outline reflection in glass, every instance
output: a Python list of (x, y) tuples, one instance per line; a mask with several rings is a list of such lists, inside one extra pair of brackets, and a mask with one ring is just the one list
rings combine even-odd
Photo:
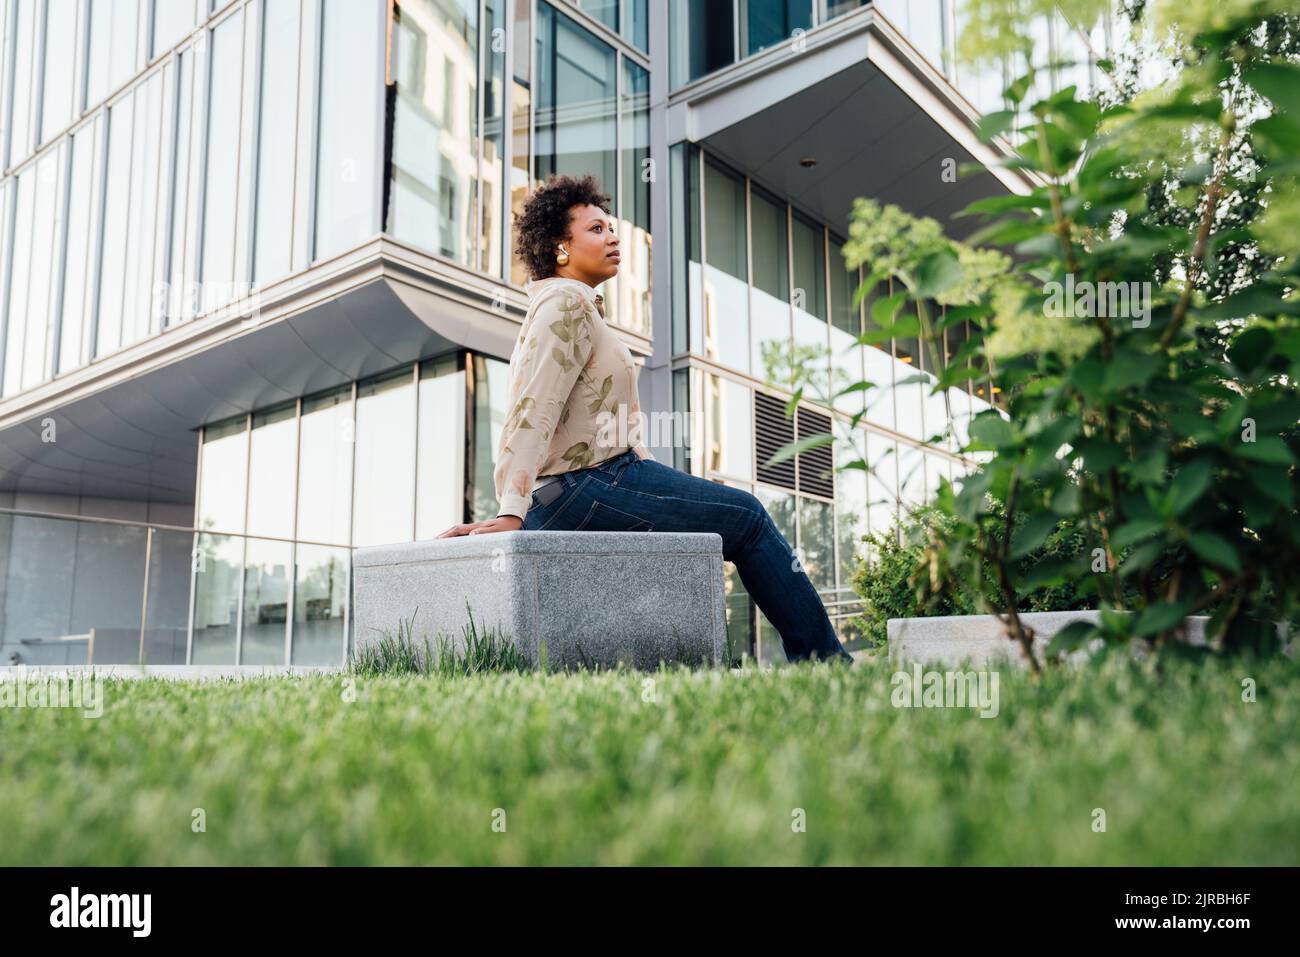
[(345, 624), (347, 615), (349, 554), (347, 549), (301, 544), (296, 546), (296, 579), (294, 593), (294, 614), (291, 665), (336, 665), (341, 663), (344, 653)]
[(67, 248), (63, 279), (63, 296), (57, 371), (67, 371), (83, 363), (83, 340), (88, 307), (87, 278), (90, 257), (95, 247), (90, 226), (94, 164), (99, 125), (97, 121), (84, 127), (73, 137), (69, 189)]
[[(150, 48), (152, 58), (156, 57), (174, 45), (190, 30), (194, 27), (196, 6), (194, 0), (153, 0), (153, 23), (152, 40)], [(198, 0), (204, 7), (204, 14), (207, 9), (206, 0)]]
[(474, 355), (474, 424), (473, 521), (483, 521), (496, 516), (498, 507), (494, 475), (501, 432), (508, 413), (509, 375), (508, 363), (480, 355)]
[[(91, 107), (103, 100), (109, 92), (119, 87), (134, 71), (136, 63), (138, 0), (97, 0), (89, 5), (90, 11), (90, 23), (89, 52), (86, 79), (86, 106)], [(19, 4), (20, 10), (27, 4)]]
[(253, 279), (260, 283), (285, 276), (291, 271), (291, 261), (297, 97), (288, 93), (297, 90), (299, 37), (299, 0), (266, 0), (264, 7), (264, 32), (262, 44), (260, 116), (258, 132), (257, 180)]
[(295, 461), (297, 442), (296, 405), (286, 405), (277, 410), (254, 414), (250, 439), (249, 494), (246, 531), (251, 535), (292, 539), (294, 522)]
[[(795, 498), (793, 494), (778, 491), (761, 486), (755, 486), (754, 493), (767, 510), (777, 528), (791, 547), (796, 540)], [(762, 663), (781, 664), (787, 661), (779, 634), (760, 609), (757, 613), (756, 658)]]
[(748, 311), (748, 279), (746, 237), (745, 182), (706, 160), (704, 171), (706, 265), (703, 276), (704, 354), (724, 364), (745, 372), (749, 372)]
[(358, 385), (356, 406), (355, 509), (352, 543), (358, 547), (412, 540), (414, 515), (415, 423), (414, 381), (411, 368), (404, 368), (396, 373)]
[(354, 429), (351, 386), (302, 400), (301, 410), (297, 510), (297, 536), (300, 540), (331, 544), (347, 544), (350, 540), (353, 443)]
[(286, 663), (287, 618), (293, 547), (291, 543), (249, 538), (246, 542), (243, 623), (239, 664), (273, 665)]
[(647, 336), (651, 335), (650, 293), (651, 273), (650, 202), (650, 170), (649, 72), (624, 58), (621, 109), (621, 140), (622, 192), (618, 228), (622, 257), (614, 302), (616, 307), (607, 317)]
[(418, 425), (417, 498), (417, 541), (433, 538), (452, 525), (463, 521), (465, 506), (465, 410), (466, 388), (463, 360), (457, 354), (423, 363), (420, 372)]
[(741, 0), (742, 18), (742, 48), (750, 55), (790, 38), (796, 30), (808, 30), (812, 24), (812, 0)]
[(194, 559), (194, 607), (192, 664), (236, 664), (237, 636), (239, 617), (241, 571), (243, 566), (244, 540), (233, 536), (201, 533), (196, 536)]
[(0, 163), (3, 168), (15, 167), (32, 152), (33, 130), (32, 97), (39, 26), (37, 19), (38, 5), (30, 2), (16, 4), (14, 44), (9, 48), (13, 51), (11, 87), (9, 93), (12, 109), (9, 119), (10, 140), (8, 162)]
[(212, 32), (209, 80), (208, 125), (204, 192), (203, 245), (201, 279), (203, 292), (200, 314), (233, 299), (234, 255), (237, 204), (231, 201), (237, 194), (239, 157), (240, 85), (237, 79), (242, 71), (243, 25), (241, 10), (220, 23)]
[(753, 398), (750, 388), (712, 373), (704, 373), (704, 396), (707, 412), (705, 423), (707, 431), (705, 477), (710, 478), (719, 475), (750, 481), (753, 473)]
[[(844, 269), (843, 243), (832, 237), (830, 241), (829, 275), (830, 279), (830, 340), (832, 370), (831, 386), (832, 394), (837, 393), (852, 384), (863, 380), (862, 347), (856, 343), (861, 331), (858, 307), (853, 306), (853, 299), (858, 283), (858, 269), (851, 271)], [(834, 408), (852, 414), (863, 409), (863, 392), (852, 392), (834, 399)]]
[(867, 479), (868, 505), (868, 525), (872, 534), (884, 534), (896, 528), (898, 488), (898, 465), (896, 444), (893, 440), (869, 430), (866, 434), (866, 450), (869, 469)]
[(594, 174), (606, 193), (613, 191), (616, 180), (616, 51), (546, 3), (537, 6), (536, 33), (537, 100), (535, 114), (537, 178), (544, 179), (553, 173), (575, 175)]
[(824, 233), (820, 226), (797, 214), (792, 216), (792, 232), (794, 284), (791, 299), (795, 342), (800, 348), (801, 361), (812, 400), (830, 402), (830, 385), (826, 299), (826, 281)]
[(74, 112), (73, 88), (74, 68), (78, 33), (74, 27), (77, 21), (77, 0), (47, 0), (46, 9), (45, 54), (40, 143), (45, 143), (70, 123)]
[[(125, 287), (123, 291), (121, 346), (146, 338), (155, 328), (154, 319), (162, 310), (152, 291), (155, 237), (159, 221), (158, 195), (159, 165), (159, 147), (162, 131), (162, 74), (156, 72), (135, 90), (135, 114), (128, 225), (126, 238)], [(119, 185), (110, 180), (110, 189)]]
[(835, 523), (839, 555), (838, 568), (839, 590), (851, 590), (853, 576), (867, 548), (861, 539), (868, 533), (868, 507), (867, 476), (863, 470), (843, 467), (865, 454), (863, 433), (859, 432), (855, 436), (860, 447), (856, 450), (844, 442), (836, 442), (834, 447), (838, 471), (836, 477)]
[(791, 338), (791, 323), (789, 301), (789, 264), (786, 213), (785, 208), (756, 189), (751, 189), (753, 287), (751, 302), (751, 329), (753, 362), (753, 375), (768, 380), (773, 371), (764, 359), (764, 347), (785, 349)]
[(204, 428), (199, 481), (198, 529), (224, 532), (240, 532), (244, 531), (248, 439), (245, 417), (241, 417)]
[(23, 343), (21, 389), (33, 386), (46, 379), (51, 289), (51, 272), (55, 272), (55, 238), (61, 234), (62, 213), (56, 202), (59, 189), (59, 173), (64, 145), (60, 144), (56, 149), (46, 152), (35, 167), (36, 192), (31, 239), (32, 249), (27, 282), (29, 291), (24, 316), (26, 327)]
[(13, 236), (13, 263), (11, 267), (8, 312), (5, 333), (3, 392), (6, 396), (18, 392), (22, 387), (23, 339), (26, 331), (27, 301), (33, 252), (31, 241), (37, 182), (37, 170), (30, 166), (17, 177), (11, 190), (15, 195), (11, 201), (16, 206)]
[(388, 229), (398, 238), (473, 267), (475, 218), (478, 182), (478, 2), (447, 3), (436, 0), (403, 0), (394, 16), (393, 69), (397, 87), (393, 141), (393, 187)]
[(734, 9), (731, 2), (705, 4), (692, 0), (671, 0), (670, 15), (670, 87), (675, 89), (731, 63), (735, 60)]
[(323, 0), (314, 259), (321, 259), (343, 251), (375, 235), (379, 230), (377, 183), (382, 150), (380, 143), (380, 99), (384, 78), (383, 62), (385, 18), (383, 5), (340, 0)]
[(799, 495), (798, 504), (801, 559), (804, 570), (824, 599), (835, 589), (834, 534), (832, 506), (830, 502)]

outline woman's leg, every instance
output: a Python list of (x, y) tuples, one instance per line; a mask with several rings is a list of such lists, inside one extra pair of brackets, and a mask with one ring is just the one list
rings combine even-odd
[(788, 660), (827, 659), (852, 660), (840, 643), (813, 584), (760, 501), (749, 492), (696, 477), (652, 460), (642, 460), (630, 452), (566, 477), (567, 490), (550, 506), (527, 513), (525, 529), (613, 531), (717, 532), (722, 538), (724, 559), (734, 563), (747, 590), (781, 636)]

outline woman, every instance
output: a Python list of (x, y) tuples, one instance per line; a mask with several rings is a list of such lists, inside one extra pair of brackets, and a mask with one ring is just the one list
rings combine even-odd
[(637, 367), (622, 340), (605, 323), (602, 298), (594, 289), (618, 273), (620, 252), (607, 197), (592, 176), (553, 178), (533, 193), (517, 222), (518, 250), (532, 278), (525, 287), (531, 302), (510, 361), (511, 408), (500, 438), (495, 478), (500, 513), (492, 520), (454, 526), (438, 537), (520, 530), (715, 532), (722, 537), (724, 558), (734, 563), (747, 590), (781, 635), (788, 659), (852, 661), (838, 640), (816, 590), (760, 501), (752, 493), (699, 478), (657, 462), (638, 440), (642, 420), (637, 392)]

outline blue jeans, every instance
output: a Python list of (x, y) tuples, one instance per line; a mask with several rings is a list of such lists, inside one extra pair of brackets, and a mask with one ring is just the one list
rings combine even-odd
[(541, 505), (535, 493), (523, 523), (523, 530), (713, 532), (721, 535), (724, 560), (733, 562), (747, 591), (780, 634), (788, 660), (829, 659), (852, 660), (839, 641), (815, 588), (761, 502), (752, 493), (703, 479), (651, 460), (643, 460), (630, 450), (596, 465), (562, 474), (563, 491), (549, 504)]

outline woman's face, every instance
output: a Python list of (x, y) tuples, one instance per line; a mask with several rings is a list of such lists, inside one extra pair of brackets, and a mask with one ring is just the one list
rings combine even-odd
[(559, 245), (570, 257), (566, 266), (557, 266), (556, 274), (586, 282), (593, 287), (612, 278), (617, 274), (621, 259), (619, 240), (615, 234), (613, 219), (598, 206), (589, 204), (572, 207), (570, 211), (570, 238)]

